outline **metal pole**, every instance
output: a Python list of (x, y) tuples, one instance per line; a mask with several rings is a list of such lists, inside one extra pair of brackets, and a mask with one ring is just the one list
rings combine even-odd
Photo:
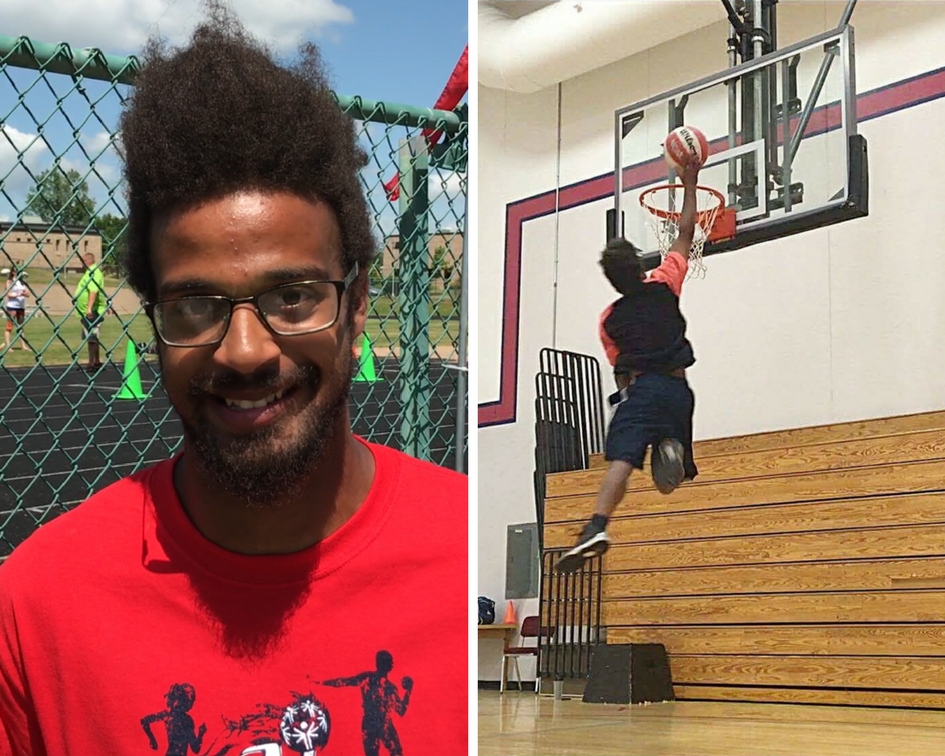
[(72, 49), (68, 44), (62, 43), (55, 44), (42, 42), (24, 36), (18, 37), (0, 35), (0, 58), (9, 66), (43, 71), (71, 76), (79, 73), (86, 78), (132, 85), (142, 65), (136, 56), (125, 57), (112, 55), (107, 55), (97, 48)]
[(429, 372), (430, 355), (429, 326), (431, 305), (430, 296), (428, 171), (429, 157), (425, 137), (419, 136), (402, 142), (399, 151), (399, 168), (401, 180), (399, 232), (401, 245), (400, 276), (403, 283), (399, 299), (401, 317), (399, 338), (401, 349), (400, 375), (401, 389), (401, 450), (414, 457), (429, 461), (431, 428), (429, 407), (432, 394), (432, 384)]
[(596, 592), (595, 596), (596, 606), (596, 615), (595, 624), (596, 628), (595, 635), (596, 640), (599, 644), (601, 638), (602, 590), (602, 577), (603, 573), (602, 564), (602, 557), (598, 556), (594, 561), (594, 573), (596, 576)]
[[(767, 70), (763, 68), (755, 72), (754, 88), (755, 92), (754, 103), (754, 134), (756, 139), (765, 133), (763, 105), (764, 101), (764, 80)], [(764, 37), (761, 31), (761, 25), (763, 21), (763, 0), (753, 0), (752, 20), (754, 29), (752, 37), (753, 51), (753, 58), (758, 59), (764, 55)], [(765, 171), (765, 167), (758, 165), (758, 171)]]
[(551, 344), (553, 348), (557, 346), (556, 341), (557, 320), (558, 316), (557, 305), (558, 285), (559, 249), (560, 215), (559, 209), (560, 203), (561, 147), (562, 101), (562, 86), (560, 82), (557, 87), (556, 153), (555, 202), (554, 256), (553, 267), (552, 302), (552, 327)]
[(790, 162), (794, 159), (804, 132), (808, 124), (817, 101), (825, 83), (834, 58), (838, 52), (838, 47), (834, 46), (824, 52), (824, 58), (811, 89), (810, 94), (799, 117), (798, 124), (790, 140), (789, 151)]
[(855, 49), (854, 32), (852, 27), (848, 27), (844, 31), (845, 44), (842, 57), (843, 75), (846, 84), (844, 94), (845, 107), (843, 109), (842, 126), (848, 142), (851, 136), (857, 133), (856, 91), (855, 68), (854, 63)]
[(756, 59), (763, 56), (764, 52), (763, 46), (764, 42), (763, 25), (763, 0), (753, 0), (752, 5), (752, 15), (753, 31), (752, 36), (753, 54), (753, 58)]
[(459, 321), (457, 386), (455, 432), (455, 469), (459, 472), (466, 472), (466, 441), (468, 433), (468, 419), (467, 374), (468, 366), (467, 353), (468, 293), (467, 257), (468, 249), (466, 242), (468, 238), (467, 228), (468, 208), (465, 208), (462, 227), (463, 241), (463, 250), (460, 269), (461, 283), (460, 317)]
[[(668, 108), (668, 126), (667, 133), (670, 133), (681, 124), (678, 123), (678, 112), (675, 98), (669, 101)], [(667, 164), (667, 183), (672, 184), (677, 184), (677, 174), (674, 168)], [(667, 205), (667, 209), (671, 212), (675, 212), (675, 201), (676, 191), (672, 190), (668, 192)]]
[[(836, 53), (836, 47), (825, 52), (825, 55), (811, 91), (811, 96), (805, 106), (800, 117), (797, 129), (791, 139), (790, 150), (791, 160), (795, 156), (802, 137), (810, 118), (816, 101), (819, 96), (825, 82)], [(857, 0), (848, 0), (837, 28), (842, 29), (848, 25), (853, 15)]]
[(585, 677), (584, 658), (584, 614), (585, 592), (587, 573), (585, 570), (581, 570), (577, 576), (578, 584), (576, 588), (577, 612), (576, 620), (577, 634), (575, 641), (577, 653), (577, 677)]
[(840, 29), (848, 25), (852, 17), (857, 1), (858, 0), (848, 0), (848, 1), (837, 28)]
[[(728, 105), (729, 109), (728, 132), (728, 145), (730, 149), (735, 147), (737, 142), (738, 121), (737, 116), (737, 102), (738, 78), (733, 78), (728, 81)], [(730, 159), (728, 163), (728, 207), (735, 206), (737, 199), (736, 189), (738, 181), (737, 170), (738, 165), (736, 159)], [(728, 48), (729, 68), (737, 65), (737, 57), (738, 49), (736, 36), (737, 30), (734, 26), (730, 25), (731, 34), (728, 41)]]
[(734, 34), (741, 35), (743, 31), (743, 25), (730, 1), (731, 0), (721, 0), (729, 20), (730, 26), (734, 31)]
[(555, 681), (564, 681), (564, 645), (565, 631), (563, 618), (565, 613), (564, 601), (566, 574), (555, 572), (555, 580), (556, 588), (553, 599), (554, 603), (556, 635), (555, 662)]
[[(770, 172), (778, 163), (778, 122), (774, 115), (777, 104), (777, 70), (775, 66), (769, 66), (766, 70), (767, 97), (765, 101), (765, 111), (764, 118), (767, 125), (767, 162)], [(766, 5), (764, 26), (768, 39), (768, 53), (777, 50), (777, 0)]]
[(782, 176), (782, 183), (784, 190), (784, 212), (791, 212), (792, 207), (791, 190), (791, 161), (792, 157), (789, 152), (788, 138), (790, 133), (790, 114), (788, 106), (790, 95), (790, 60), (786, 59), (781, 63), (782, 77), (781, 87), (782, 101), (782, 141), (783, 147)]
[(538, 692), (541, 693), (542, 662), (546, 660), (546, 650), (542, 647), (547, 643), (545, 628), (551, 625), (545, 621), (546, 615), (545, 580), (547, 556), (542, 550), (540, 533), (543, 526), (539, 522), (538, 526), (539, 538), (539, 566), (539, 623), (538, 652), (536, 659), (536, 672)]
[(771, 3), (768, 8), (768, 22), (767, 29), (770, 42), (770, 53), (778, 49), (777, 18), (777, 0), (775, 2)]
[(580, 665), (579, 627), (577, 614), (580, 603), (578, 579), (579, 581), (579, 575), (582, 579), (584, 570), (580, 572), (573, 575), (574, 584), (572, 591), (572, 601), (570, 622), (571, 628), (571, 649), (570, 666), (572, 679), (581, 679)]
[[(622, 202), (623, 144), (623, 140), (626, 136), (623, 132), (623, 116), (618, 113), (615, 116), (615, 153), (614, 196), (615, 220), (614, 227), (615, 231), (614, 235), (617, 239), (623, 235), (621, 225)], [(605, 243), (611, 240), (606, 238)]]
[[(756, 128), (754, 103), (757, 98), (754, 86), (756, 72), (744, 75), (739, 79), (740, 99), (740, 134), (742, 143), (752, 142), (759, 138)], [(739, 6), (746, 20), (742, 27), (742, 32), (739, 36), (739, 48), (742, 65), (754, 59), (751, 36), (748, 32), (752, 26), (752, 21), (750, 0), (742, 0)], [(743, 198), (748, 189), (756, 184), (757, 172), (760, 168), (754, 155), (746, 155), (741, 163), (741, 174), (736, 197)]]

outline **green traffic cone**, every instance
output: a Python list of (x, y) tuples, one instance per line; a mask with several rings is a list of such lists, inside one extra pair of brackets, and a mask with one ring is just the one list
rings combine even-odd
[(377, 376), (373, 353), (367, 333), (365, 332), (363, 336), (358, 372), (354, 380), (356, 382), (366, 382), (371, 383), (381, 381)]
[(127, 343), (126, 356), (124, 365), (122, 386), (116, 395), (115, 399), (122, 399), (145, 400), (146, 396), (142, 388), (141, 380), (138, 365), (138, 358), (135, 346), (133, 341), (130, 338)]

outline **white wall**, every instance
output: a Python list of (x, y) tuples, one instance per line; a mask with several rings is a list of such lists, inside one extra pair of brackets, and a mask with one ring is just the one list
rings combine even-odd
[[(705, 438), (945, 408), (945, 213), (942, 209), (945, 150), (928, 147), (945, 134), (945, 98), (869, 120), (859, 126), (869, 145), (871, 199), (870, 217), (709, 258), (707, 279), (687, 283), (682, 300), (698, 361), (690, 373), (696, 396), (695, 437)], [(534, 379), (540, 347), (550, 346), (593, 354), (607, 367), (596, 336), (598, 314), (615, 296), (596, 265), (604, 240), (604, 212), (613, 204), (609, 198), (532, 221), (524, 225), (516, 423), (479, 429), (479, 592), (497, 599), (497, 611), (504, 611), (506, 525), (535, 520), (532, 484)], [(480, 403), (497, 400), (506, 205), (556, 187), (557, 89), (524, 96), (480, 88), (479, 137)], [(565, 186), (613, 171), (613, 110), (725, 68), (726, 24), (718, 24), (561, 85), (560, 186)], [(945, 66), (945, 2), (860, 2), (855, 13), (857, 88), (861, 93)], [(779, 3), (779, 43), (782, 47), (835, 26), (842, 4), (807, 1)], [(498, 652), (483, 643), (480, 648), (479, 679), (498, 679)], [(537, 609), (537, 601), (517, 602), (520, 617)]]

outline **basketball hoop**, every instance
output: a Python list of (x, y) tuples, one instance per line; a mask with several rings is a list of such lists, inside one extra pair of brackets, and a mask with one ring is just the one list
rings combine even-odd
[[(696, 186), (696, 201), (697, 219), (689, 257), (690, 268), (687, 276), (704, 277), (706, 269), (702, 257), (703, 248), (709, 239), (717, 240), (734, 236), (734, 211), (725, 207), (725, 196), (720, 192), (710, 187)], [(674, 209), (682, 206), (682, 200), (676, 201), (676, 190), (683, 191), (684, 187), (680, 184), (667, 184), (648, 189), (639, 195), (640, 204), (647, 213), (649, 224), (657, 240), (662, 258), (665, 258), (678, 235), (681, 212)], [(716, 222), (724, 217), (724, 223)]]

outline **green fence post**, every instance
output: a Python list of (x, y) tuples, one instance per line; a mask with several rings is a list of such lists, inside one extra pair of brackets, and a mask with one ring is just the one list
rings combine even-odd
[[(458, 334), (456, 344), (457, 365), (451, 367), (456, 370), (455, 416), (456, 420), (453, 441), (454, 468), (461, 473), (466, 471), (466, 447), (468, 412), (467, 380), (468, 294), (466, 215), (467, 208), (464, 202), (462, 217), (455, 216), (457, 223), (456, 231), (463, 240), (463, 251), (459, 260), (461, 289), (459, 307)], [(454, 171), (465, 174), (467, 170), (468, 160), (468, 147), (465, 136), (465, 127), (461, 126), (458, 134), (452, 135), (432, 148), (430, 160), (432, 166), (442, 171)], [(465, 122), (468, 106), (462, 105), (459, 111)]]
[(431, 428), (429, 406), (432, 395), (432, 385), (429, 373), (429, 329), (431, 302), (430, 287), (431, 282), (428, 222), (429, 207), (428, 186), (429, 157), (425, 137), (418, 136), (401, 141), (399, 152), (400, 192), (399, 235), (400, 241), (399, 278), (403, 282), (399, 294), (401, 360), (400, 367), (402, 420), (400, 433), (403, 452), (421, 459), (430, 460)]

